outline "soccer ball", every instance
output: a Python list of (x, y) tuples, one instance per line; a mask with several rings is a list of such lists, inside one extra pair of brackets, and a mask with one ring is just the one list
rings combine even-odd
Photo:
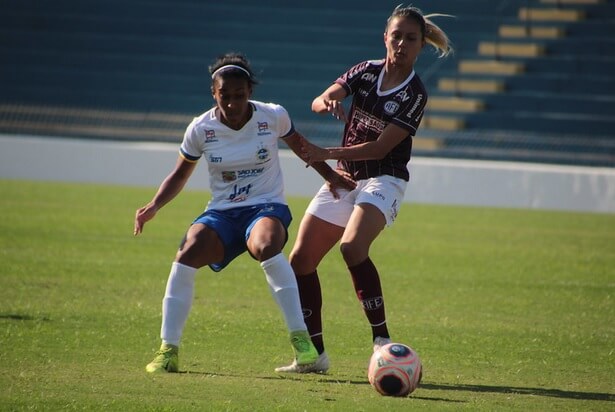
[(417, 353), (408, 346), (400, 343), (388, 343), (372, 354), (368, 369), (368, 378), (369, 382), (381, 395), (388, 396), (406, 396), (413, 392), (417, 387), (421, 379), (422, 373), (422, 365)]

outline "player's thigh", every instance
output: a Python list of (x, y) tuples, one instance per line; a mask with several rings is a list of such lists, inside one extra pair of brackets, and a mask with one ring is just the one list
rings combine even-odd
[(176, 256), (176, 261), (185, 265), (198, 268), (223, 260), (224, 256), (224, 246), (217, 233), (205, 224), (199, 223), (194, 223), (188, 230), (181, 244)]
[(296, 274), (299, 275), (311, 273), (316, 270), (317, 266), (324, 257), (339, 240), (344, 232), (344, 228), (328, 222), (311, 214), (306, 213), (301, 221), (296, 241), (290, 255), (290, 261)]

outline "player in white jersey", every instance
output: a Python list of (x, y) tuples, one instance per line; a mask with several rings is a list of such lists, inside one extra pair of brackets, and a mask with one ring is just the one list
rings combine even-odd
[[(203, 156), (208, 164), (212, 198), (203, 214), (196, 218), (184, 237), (171, 268), (162, 305), (161, 346), (152, 362), (145, 367), (147, 372), (177, 372), (179, 344), (192, 303), (196, 271), (206, 265), (219, 272), (235, 258), (247, 250), (253, 258), (260, 262), (273, 297), (283, 314), (295, 355), (294, 363), (308, 366), (318, 359), (318, 354), (310, 339), (303, 319), (296, 281), (292, 268), (281, 251), (287, 240), (287, 229), (292, 218), (283, 194), (283, 183), (278, 154), (277, 139), (283, 139), (294, 152), (299, 153), (303, 137), (295, 130), (286, 110), (282, 106), (250, 100), (255, 82), (250, 66), (244, 56), (237, 54), (227, 54), (219, 58), (210, 68), (215, 107), (193, 120), (186, 131), (175, 168), (162, 183), (151, 202), (136, 211), (134, 235), (140, 234), (146, 222), (154, 218), (158, 210), (173, 199), (182, 189), (194, 170), (197, 161)], [(323, 161), (314, 168), (331, 182), (332, 187), (353, 187), (353, 182), (346, 174), (333, 172)]]
[(221, 210), (249, 206), (265, 203), (285, 203), (283, 192), (283, 183), (278, 154), (278, 139), (294, 132), (289, 116), (282, 106), (250, 100), (252, 118), (239, 130), (230, 129), (216, 118), (216, 108), (210, 110), (198, 117), (188, 126), (180, 151), (183, 157), (189, 161), (195, 161), (203, 155), (207, 159), (212, 197), (207, 208)]

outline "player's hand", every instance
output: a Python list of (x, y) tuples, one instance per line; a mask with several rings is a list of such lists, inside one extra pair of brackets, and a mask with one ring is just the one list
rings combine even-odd
[(351, 174), (343, 170), (339, 169), (335, 169), (331, 174), (331, 175), (326, 182), (329, 189), (335, 199), (340, 199), (339, 190), (343, 190), (350, 191), (356, 188), (356, 181), (353, 179)]
[(145, 223), (154, 218), (157, 212), (157, 208), (153, 204), (149, 203), (136, 211), (133, 234), (136, 236), (142, 233)]
[(300, 157), (307, 163), (306, 167), (315, 164), (313, 163), (324, 161), (329, 159), (329, 150), (325, 149), (311, 143), (305, 139), (302, 139), (301, 144), (301, 148)]
[(343, 121), (345, 124), (347, 121), (347, 119), (343, 105), (341, 101), (333, 100), (323, 100), (328, 112), (334, 117), (339, 120)]

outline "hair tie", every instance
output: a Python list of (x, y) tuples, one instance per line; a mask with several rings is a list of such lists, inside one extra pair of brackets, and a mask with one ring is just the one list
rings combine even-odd
[(251, 78), (251, 75), (249, 71), (242, 67), (237, 65), (230, 64), (222, 66), (213, 72), (211, 76), (212, 80), (220, 72), (232, 69), (238, 69), (242, 71), (247, 74), (248, 77)]

